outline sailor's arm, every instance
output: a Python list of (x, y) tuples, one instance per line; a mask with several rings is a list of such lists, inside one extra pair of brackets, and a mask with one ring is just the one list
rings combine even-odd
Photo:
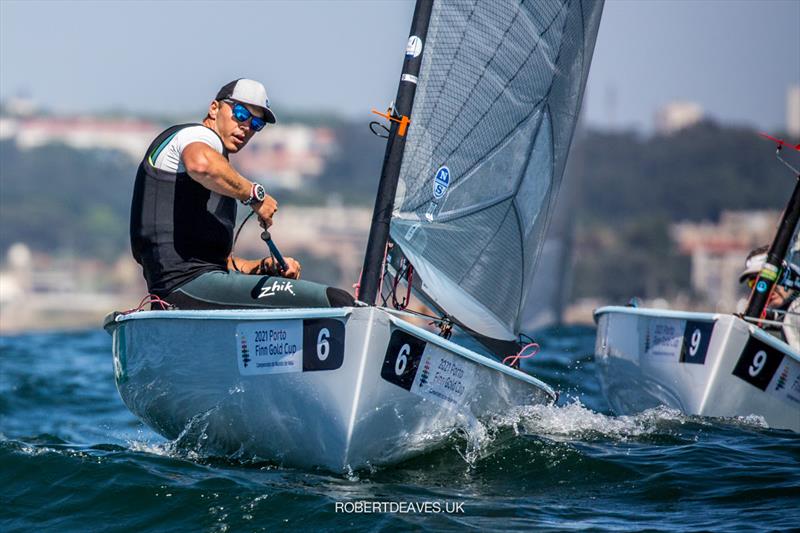
[(284, 257), (288, 267), (287, 271), (281, 273), (273, 257), (269, 257), (259, 260), (249, 260), (238, 257), (229, 256), (228, 261), (228, 269), (246, 274), (257, 275), (280, 275), (283, 277), (294, 279), (299, 279), (301, 268), (300, 262), (290, 257)]
[[(226, 158), (204, 142), (193, 142), (183, 150), (181, 156), (185, 167), (190, 177), (208, 189), (222, 195), (244, 201), (250, 199), (253, 183), (237, 172), (229, 163)], [(250, 206), (268, 227), (272, 222), (271, 218), (277, 210), (277, 203), (273, 197), (266, 195), (262, 202), (255, 202)]]

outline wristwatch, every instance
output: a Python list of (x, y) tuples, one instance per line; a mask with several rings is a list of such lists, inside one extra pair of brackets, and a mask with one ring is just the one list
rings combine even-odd
[(250, 194), (250, 197), (247, 199), (242, 201), (243, 204), (248, 206), (254, 203), (263, 201), (266, 196), (266, 192), (263, 186), (257, 183), (253, 183)]

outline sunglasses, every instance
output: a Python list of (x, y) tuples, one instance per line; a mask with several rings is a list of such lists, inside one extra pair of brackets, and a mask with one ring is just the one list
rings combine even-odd
[(756, 278), (755, 277), (751, 277), (746, 280), (746, 284), (749, 289), (752, 289), (754, 286), (756, 282)]
[(262, 130), (266, 124), (266, 119), (258, 117), (252, 114), (243, 104), (230, 100), (222, 100), (231, 106), (233, 118), (239, 122), (245, 122), (251, 119), (250, 126), (255, 132)]

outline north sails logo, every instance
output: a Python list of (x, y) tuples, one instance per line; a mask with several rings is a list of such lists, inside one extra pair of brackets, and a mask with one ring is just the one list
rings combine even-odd
[(291, 281), (285, 281), (283, 282), (275, 280), (272, 284), (262, 287), (258, 298), (262, 298), (271, 296), (276, 294), (279, 292), (287, 292), (294, 296), (293, 286)]

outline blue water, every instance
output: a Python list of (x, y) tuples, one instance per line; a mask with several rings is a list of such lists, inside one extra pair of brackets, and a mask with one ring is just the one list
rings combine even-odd
[[(631, 417), (612, 416), (595, 380), (592, 353), (594, 330), (565, 328), (542, 335), (543, 351), (524, 366), (562, 392), (558, 406), (531, 407), (513, 415), (513, 424), (476, 429), (474, 434), (453, 436), (445, 447), (395, 466), (340, 475), (204, 456), (189, 443), (167, 441), (142, 425), (123, 405), (114, 386), (109, 337), (103, 331), (19, 335), (0, 339), (0, 531), (270, 531), (280, 528), (308, 530), (566, 530), (789, 530), (800, 526), (800, 435), (766, 428), (758, 418), (720, 420), (685, 416), (662, 407)], [(383, 505), (389, 512), (347, 513), (365, 502)]]

